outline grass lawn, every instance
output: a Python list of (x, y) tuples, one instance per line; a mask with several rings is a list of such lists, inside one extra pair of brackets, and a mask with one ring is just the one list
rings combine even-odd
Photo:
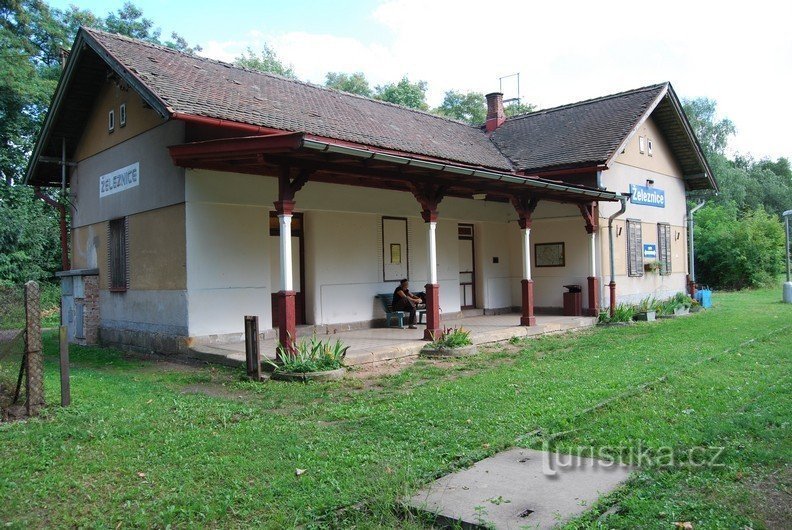
[[(516, 444), (565, 450), (578, 446), (643, 448), (658, 458), (645, 464), (633, 480), (572, 525), (586, 527), (627, 528), (672, 528), (675, 521), (691, 521), (695, 528), (789, 526), (792, 396), (790, 384), (792, 353), (792, 307), (780, 304), (780, 289), (715, 295), (716, 308), (691, 317), (542, 338), (492, 350), (474, 358), (442, 363), (420, 362), (395, 375), (318, 384), (253, 383), (241, 381), (239, 372), (220, 368), (195, 368), (125, 359), (120, 353), (107, 349), (73, 347), (72, 408), (50, 407), (43, 419), (0, 426), (0, 520), (11, 527), (70, 526), (111, 527), (126, 526), (291, 527), (426, 528), (426, 522), (399, 515), (397, 499), (432, 479)], [(55, 335), (46, 338), (48, 402), (56, 403), (59, 395)], [(710, 467), (686, 466), (685, 455), (695, 447), (724, 448)], [(681, 463), (663, 467), (658, 456), (668, 446)], [(621, 398), (593, 411), (589, 407), (624, 393)], [(664, 378), (640, 392), (632, 389)], [(541, 435), (525, 437), (539, 428)]]

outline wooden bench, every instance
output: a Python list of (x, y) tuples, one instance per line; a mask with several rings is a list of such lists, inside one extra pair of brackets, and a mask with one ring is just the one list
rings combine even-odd
[[(404, 311), (393, 311), (393, 293), (384, 293), (382, 294), (377, 294), (376, 297), (381, 303), (386, 316), (386, 327), (393, 327), (404, 328), (404, 319), (408, 316), (408, 312)], [(416, 309), (418, 323), (424, 323), (424, 318), (426, 313), (426, 309)], [(397, 325), (392, 325), (393, 320), (397, 322)]]

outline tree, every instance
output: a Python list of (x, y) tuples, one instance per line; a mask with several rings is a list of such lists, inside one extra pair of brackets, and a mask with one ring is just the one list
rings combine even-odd
[(487, 114), (487, 107), (485, 98), (483, 94), (476, 92), (468, 92), (466, 93), (454, 90), (450, 90), (445, 93), (443, 101), (439, 107), (435, 109), (435, 113), (444, 116), (466, 122), (472, 125), (480, 125), (485, 122)]
[(705, 98), (698, 98), (690, 100), (684, 100), (683, 108), (694, 131), (706, 155), (723, 154), (728, 144), (729, 139), (736, 133), (736, 129), (732, 121), (727, 118), (716, 120), (717, 103), (713, 100)]
[(275, 74), (290, 78), (296, 78), (292, 65), (284, 63), (279, 57), (273, 48), (269, 44), (265, 43), (258, 54), (249, 48), (240, 56), (235, 59), (234, 63), (235, 65), (262, 72)]
[(735, 204), (720, 205), (708, 204), (697, 213), (695, 231), (697, 280), (714, 287), (736, 289), (762, 286), (773, 282), (781, 271), (784, 259), (784, 234), (782, 226), (777, 217), (768, 213), (761, 207), (740, 214)]
[(428, 106), (426, 102), (426, 93), (428, 86), (425, 81), (419, 81), (414, 83), (410, 82), (406, 75), (398, 82), (377, 86), (375, 90), (375, 98), (406, 107), (422, 110), (428, 110)]
[(514, 102), (505, 106), (504, 110), (507, 117), (530, 113), (536, 111), (536, 105), (528, 103)]
[[(186, 53), (193, 54), (202, 50), (200, 46), (189, 46), (186, 40), (176, 32), (171, 32), (171, 40), (161, 41), (161, 28), (155, 28), (152, 20), (143, 16), (143, 11), (131, 2), (127, 1), (115, 12), (108, 13), (104, 20), (98, 19), (94, 20), (98, 28), (111, 32), (169, 47)], [(81, 12), (77, 9), (79, 16), (91, 16), (90, 12)]]
[(371, 97), (373, 93), (372, 89), (363, 72), (356, 72), (351, 74), (339, 72), (327, 72), (324, 86), (338, 90), (367, 97)]

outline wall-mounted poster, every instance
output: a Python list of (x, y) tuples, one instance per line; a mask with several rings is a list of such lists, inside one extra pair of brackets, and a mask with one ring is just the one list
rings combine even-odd
[(397, 243), (392, 243), (390, 246), (390, 264), (401, 264), (401, 245)]
[(565, 246), (564, 242), (555, 242), (553, 243), (543, 243), (534, 245), (535, 267), (565, 267)]

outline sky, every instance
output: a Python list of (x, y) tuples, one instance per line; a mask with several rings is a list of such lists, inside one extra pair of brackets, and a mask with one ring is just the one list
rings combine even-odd
[[(490, 92), (502, 89), (506, 98), (516, 97), (544, 108), (670, 80), (680, 98), (708, 97), (717, 101), (719, 117), (729, 117), (738, 129), (729, 151), (759, 158), (792, 157), (792, 136), (788, 133), (792, 117), (789, 94), (792, 90), (792, 2), (756, 0), (750, 2), (679, 0), (591, 1), (570, 0), (549, 2), (518, 1), (412, 0), (255, 1), (243, 0), (214, 1), (138, 0), (134, 1), (167, 35), (173, 30), (203, 48), (202, 55), (230, 62), (247, 48), (259, 49), (266, 41), (285, 62), (292, 64), (299, 78), (321, 84), (327, 71), (364, 72), (373, 85), (396, 81), (404, 75), (429, 82), (429, 105), (438, 106), (446, 90)], [(51, 6), (62, 8), (72, 4), (104, 14), (121, 6), (122, 1), (74, 0), (50, 0)], [(514, 77), (499, 82), (499, 77), (520, 73), (519, 94)]]

